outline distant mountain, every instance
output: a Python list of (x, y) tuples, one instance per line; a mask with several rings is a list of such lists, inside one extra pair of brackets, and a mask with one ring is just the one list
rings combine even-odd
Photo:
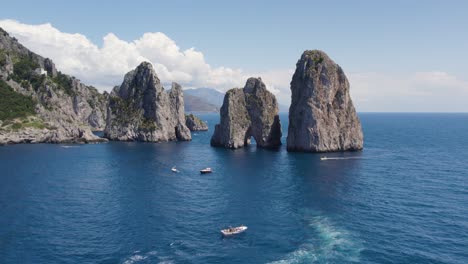
[(224, 97), (224, 93), (218, 91), (214, 89), (208, 88), (197, 88), (195, 89), (188, 89), (184, 90), (184, 94), (185, 110), (187, 112), (218, 112), (222, 105)]
[(205, 101), (216, 106), (221, 107), (223, 103), (225, 93), (217, 91), (217, 90), (210, 88), (198, 88), (194, 89), (188, 89), (184, 90), (184, 95), (191, 95), (200, 98)]
[(184, 92), (184, 102), (185, 112), (219, 112), (220, 106), (215, 105), (202, 98), (188, 94)]
[[(221, 107), (223, 103), (225, 93), (216, 90), (211, 88), (198, 88), (194, 89), (188, 89), (184, 90), (185, 112), (218, 112)], [(289, 106), (279, 104), (279, 112), (289, 112)]]

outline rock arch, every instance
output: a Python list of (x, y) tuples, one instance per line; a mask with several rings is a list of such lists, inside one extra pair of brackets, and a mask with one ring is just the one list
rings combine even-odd
[(282, 136), (278, 105), (275, 96), (267, 90), (265, 85), (260, 78), (249, 78), (246, 83), (244, 89), (235, 88), (230, 90), (226, 93), (221, 111), (220, 124), (215, 125), (215, 130), (211, 140), (211, 145), (220, 147), (231, 148), (233, 149), (243, 147), (250, 144), (250, 138), (253, 137), (257, 143), (257, 147), (270, 148), (281, 146), (281, 136)]

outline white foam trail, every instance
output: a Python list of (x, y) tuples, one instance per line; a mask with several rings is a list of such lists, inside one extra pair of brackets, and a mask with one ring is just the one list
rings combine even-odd
[(164, 260), (157, 263), (162, 264), (171, 264), (176, 263), (174, 261), (170, 260)]
[(331, 160), (340, 160), (355, 159), (361, 159), (364, 157), (327, 157), (323, 159), (322, 160), (322, 161)]
[(171, 257), (158, 257), (159, 261), (158, 263), (161, 264), (170, 264), (175, 263), (174, 261), (169, 258)]
[(359, 262), (360, 256), (362, 249), (358, 240), (352, 236), (349, 232), (334, 225), (333, 222), (326, 217), (322, 216), (316, 216), (309, 220), (310, 233), (310, 238), (296, 250), (288, 254), (280, 260), (272, 262), (274, 264), (289, 264), (312, 263), (328, 263)]
[(317, 250), (320, 257), (319, 259), (327, 260), (346, 261), (358, 262), (360, 254), (362, 250), (358, 242), (348, 231), (338, 228), (327, 218), (322, 216), (318, 216), (311, 221), (310, 226), (314, 228), (320, 240), (320, 244)]
[(129, 259), (122, 263), (125, 264), (132, 264), (146, 259), (147, 257), (148, 256), (138, 255), (140, 254), (136, 254), (132, 256)]
[(307, 248), (307, 245), (302, 245), (301, 248), (300, 248), (295, 251), (288, 254), (284, 259), (272, 262), (269, 263), (272, 264), (297, 264), (308, 263), (312, 263), (317, 261), (317, 257), (312, 253), (312, 249)]
[(125, 264), (133, 264), (147, 259), (152, 256), (156, 256), (157, 252), (158, 251), (151, 251), (145, 254), (140, 254), (141, 251), (139, 250), (135, 251), (134, 251), (132, 256), (131, 256), (126, 260), (122, 263)]
[(74, 146), (65, 145), (60, 147), (64, 148), (76, 148), (79, 146), (75, 146)]

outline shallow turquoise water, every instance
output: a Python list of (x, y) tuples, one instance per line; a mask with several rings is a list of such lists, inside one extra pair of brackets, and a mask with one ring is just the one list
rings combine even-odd
[[(468, 114), (360, 114), (365, 134), (365, 150), (361, 152), (329, 154), (339, 159), (321, 161), (318, 154), (287, 153), (284, 146), (278, 151), (261, 150), (254, 147), (233, 151), (209, 147), (209, 140), (218, 115), (201, 115), (210, 124), (210, 132), (195, 132), (192, 142), (177, 142), (156, 144), (115, 142), (95, 145), (20, 145), (0, 147), (0, 263), (358, 263), (468, 263)], [(232, 238), (221, 238), (219, 230), (228, 226), (244, 224), (250, 227), (246, 233)], [(207, 166), (213, 167), (214, 174), (200, 175), (198, 170)], [(282, 115), (283, 133), (287, 132), (287, 117)], [(175, 165), (181, 172), (174, 175), (169, 169)]]

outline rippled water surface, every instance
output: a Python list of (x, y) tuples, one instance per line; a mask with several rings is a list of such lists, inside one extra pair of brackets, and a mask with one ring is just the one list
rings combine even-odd
[[(200, 116), (209, 122), (210, 131), (194, 133), (192, 142), (152, 143), (113, 143), (93, 145), (20, 145), (0, 147), (0, 263), (358, 263), (468, 263), (468, 114), (361, 114), (366, 144), (363, 152), (328, 154), (335, 159), (321, 161), (318, 154), (287, 153), (284, 146), (278, 151), (257, 149), (254, 145), (248, 148), (234, 151), (209, 147), (209, 140), (218, 116), (209, 114)], [(247, 232), (231, 238), (222, 238), (218, 230), (222, 228), (242, 224), (249, 226)], [(214, 173), (200, 176), (198, 169), (212, 166)], [(287, 133), (287, 116), (282, 115), (283, 133)], [(177, 166), (181, 173), (171, 173), (171, 166)]]

